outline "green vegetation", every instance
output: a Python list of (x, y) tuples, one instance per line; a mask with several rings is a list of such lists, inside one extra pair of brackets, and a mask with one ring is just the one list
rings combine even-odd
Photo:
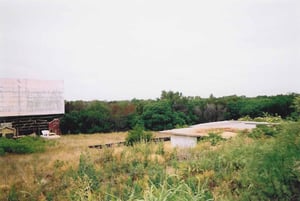
[(207, 137), (203, 137), (203, 140), (208, 141), (210, 142), (212, 146), (214, 146), (218, 144), (219, 142), (224, 141), (226, 140), (220, 136), (220, 133), (209, 132)]
[(129, 131), (128, 136), (126, 138), (126, 144), (128, 145), (132, 145), (137, 142), (149, 142), (152, 138), (152, 133), (148, 131), (145, 131), (143, 126), (138, 124), (133, 128), (133, 129)]
[(0, 139), (0, 155), (4, 155), (6, 153), (12, 153), (23, 154), (30, 153), (41, 152), (45, 150), (46, 142), (45, 140), (41, 139), (38, 137), (26, 137), (15, 139), (8, 139), (3, 137), (1, 138)]
[[(122, 147), (106, 148), (100, 150), (88, 149), (86, 144), (94, 143), (97, 135), (62, 136), (53, 147), (47, 147), (47, 142), (39, 138), (25, 137), (17, 140), (0, 138), (0, 179), (0, 200), (84, 200), (90, 201), (97, 200), (179, 200), (276, 200), (300, 200), (300, 122), (290, 120), (299, 120), (299, 96), (294, 94), (273, 96), (262, 96), (251, 98), (232, 96), (228, 97), (216, 98), (212, 95), (206, 100), (199, 97), (185, 97), (180, 93), (163, 91), (161, 97), (156, 100), (138, 100), (114, 102), (102, 102), (98, 101), (86, 102), (80, 101), (66, 102), (66, 115), (61, 119), (62, 132), (67, 133), (90, 133), (129, 130), (128, 135), (124, 133), (106, 134), (100, 143), (117, 142), (126, 139), (127, 146)], [(263, 121), (274, 123), (270, 125), (260, 125), (251, 131), (242, 131), (235, 137), (225, 140), (220, 135), (219, 131), (209, 133), (208, 137), (201, 139), (195, 148), (187, 149), (170, 148), (170, 142), (151, 143), (152, 133), (144, 130), (162, 130), (204, 122), (239, 118), (243, 120)], [(6, 153), (36, 153), (21, 156)], [(80, 146), (76, 146), (79, 141), (87, 141)], [(75, 142), (74, 138), (81, 139)]]
[[(260, 96), (252, 98), (248, 98), (243, 96), (230, 96), (217, 98), (212, 95), (208, 98), (192, 97), (184, 97), (180, 92), (162, 91), (161, 97), (156, 100), (138, 100), (134, 99), (130, 101), (115, 101), (111, 102), (97, 101), (86, 102), (82, 101), (73, 101), (65, 103), (65, 108), (66, 114), (61, 120), (61, 129), (63, 133), (87, 133), (125, 131), (131, 130), (137, 124), (145, 125), (145, 129), (155, 131), (168, 129), (201, 123), (215, 121), (237, 119), (244, 117), (248, 117), (252, 119), (259, 117), (276, 116), (284, 119), (289, 118), (294, 120), (298, 118), (299, 110), (299, 96), (294, 94), (271, 96)], [(266, 117), (260, 121), (268, 120)]]
[[(220, 139), (218, 133), (211, 133), (206, 140), (200, 140), (194, 149), (178, 149), (170, 148), (168, 144), (139, 142), (127, 147), (107, 148), (100, 150), (91, 150), (83, 152), (77, 162), (71, 163), (68, 161), (56, 160), (50, 168), (46, 161), (38, 160), (32, 168), (34, 177), (31, 186), (28, 180), (21, 182), (12, 182), (9, 187), (0, 187), (0, 200), (8, 200), (68, 200), (173, 200), (278, 200), (300, 200), (300, 124), (296, 122), (287, 122), (280, 125), (268, 126), (262, 125), (250, 132), (243, 131), (235, 137), (225, 141)], [(132, 132), (143, 131), (142, 127), (136, 127)], [(48, 154), (56, 153), (53, 146)], [(39, 169), (35, 170), (39, 164), (42, 167), (45, 172)], [(2, 168), (7, 164), (1, 163)], [(69, 146), (66, 143), (60, 146)], [(19, 165), (14, 162), (14, 167)]]
[(300, 111), (300, 97), (299, 95), (295, 97), (293, 102), (292, 107), (294, 110), (294, 111), (291, 115), (292, 119), (297, 119), (295, 120), (299, 119)]
[(267, 113), (263, 113), (263, 116), (262, 117), (258, 117), (252, 118), (249, 116), (248, 115), (244, 117), (239, 118), (238, 120), (243, 121), (253, 121), (260, 122), (277, 123), (283, 123), (284, 121), (285, 120), (280, 117), (282, 116), (277, 115), (277, 114), (273, 116)]

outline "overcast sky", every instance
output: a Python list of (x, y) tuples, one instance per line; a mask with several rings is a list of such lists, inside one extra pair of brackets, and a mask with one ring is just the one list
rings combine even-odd
[(94, 99), (107, 100), (117, 100), (137, 98), (154, 99), (160, 96), (162, 90), (181, 91), (182, 95), (208, 97), (211, 93), (218, 97), (236, 94), (249, 96), (285, 94), (291, 92), (300, 93), (300, 0), (188, 0), (182, 1), (170, 0), (8, 0), (0, 0), (0, 78), (21, 78), (55, 80), (64, 80), (66, 100), (90, 100)]

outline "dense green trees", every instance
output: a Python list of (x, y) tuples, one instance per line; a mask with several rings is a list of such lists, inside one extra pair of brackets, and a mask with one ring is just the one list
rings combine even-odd
[(136, 111), (135, 106), (133, 103), (127, 101), (119, 102), (109, 102), (95, 101), (89, 102), (77, 101), (72, 102), (66, 102), (66, 112), (65, 116), (61, 120), (61, 129), (63, 133), (93, 133), (100, 132), (121, 131), (130, 129), (130, 120)]
[(300, 96), (297, 96), (296, 98), (295, 96), (292, 107), (294, 108), (295, 112), (300, 114)]
[(233, 100), (229, 100), (227, 106), (228, 109), (227, 118), (232, 119), (236, 119), (240, 117), (248, 115), (249, 116), (253, 118), (255, 117), (262, 116), (264, 112), (273, 115), (279, 115), (284, 118), (285, 118), (290, 115), (293, 111), (292, 105), (295, 97), (294, 93), (289, 95), (265, 96), (259, 96), (254, 98), (238, 97), (237, 98)]
[(249, 98), (244, 96), (229, 96), (217, 98), (212, 95), (208, 98), (192, 97), (184, 97), (180, 92), (162, 91), (161, 97), (156, 100), (139, 100), (106, 102), (102, 101), (66, 101), (65, 106), (66, 115), (61, 120), (61, 128), (63, 133), (86, 133), (105, 132), (130, 130), (137, 124), (143, 125), (148, 130), (162, 130), (200, 123), (230, 119), (237, 119), (244, 116), (249, 116), (253, 118), (263, 115), (267, 113), (271, 115), (279, 115), (284, 118), (294, 115), (300, 114), (299, 104), (300, 100), (298, 94), (294, 94), (271, 96), (261, 96)]

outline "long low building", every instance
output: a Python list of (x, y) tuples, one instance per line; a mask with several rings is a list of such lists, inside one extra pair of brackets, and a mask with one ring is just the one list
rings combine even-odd
[(242, 121), (237, 121), (231, 120), (229, 121), (223, 121), (206, 123), (194, 125), (187, 128), (183, 128), (161, 131), (161, 133), (172, 135), (171, 136), (171, 143), (173, 147), (192, 147), (196, 146), (198, 138), (205, 137), (203, 136), (208, 136), (208, 133), (214, 131), (220, 131), (223, 138), (227, 138), (234, 137), (237, 133), (237, 131), (242, 130), (250, 130), (254, 129), (258, 125), (270, 125), (270, 123), (264, 122)]

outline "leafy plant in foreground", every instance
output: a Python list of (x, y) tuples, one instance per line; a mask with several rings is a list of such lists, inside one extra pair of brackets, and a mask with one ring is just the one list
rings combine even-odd
[(295, 123), (285, 125), (284, 129), (274, 138), (270, 139), (264, 143), (258, 143), (252, 148), (257, 151), (247, 160), (249, 161), (241, 173), (241, 177), (240, 180), (243, 187), (239, 189), (241, 200), (299, 200), (300, 196), (299, 186), (300, 184), (299, 163), (298, 162), (300, 158), (300, 125)]

